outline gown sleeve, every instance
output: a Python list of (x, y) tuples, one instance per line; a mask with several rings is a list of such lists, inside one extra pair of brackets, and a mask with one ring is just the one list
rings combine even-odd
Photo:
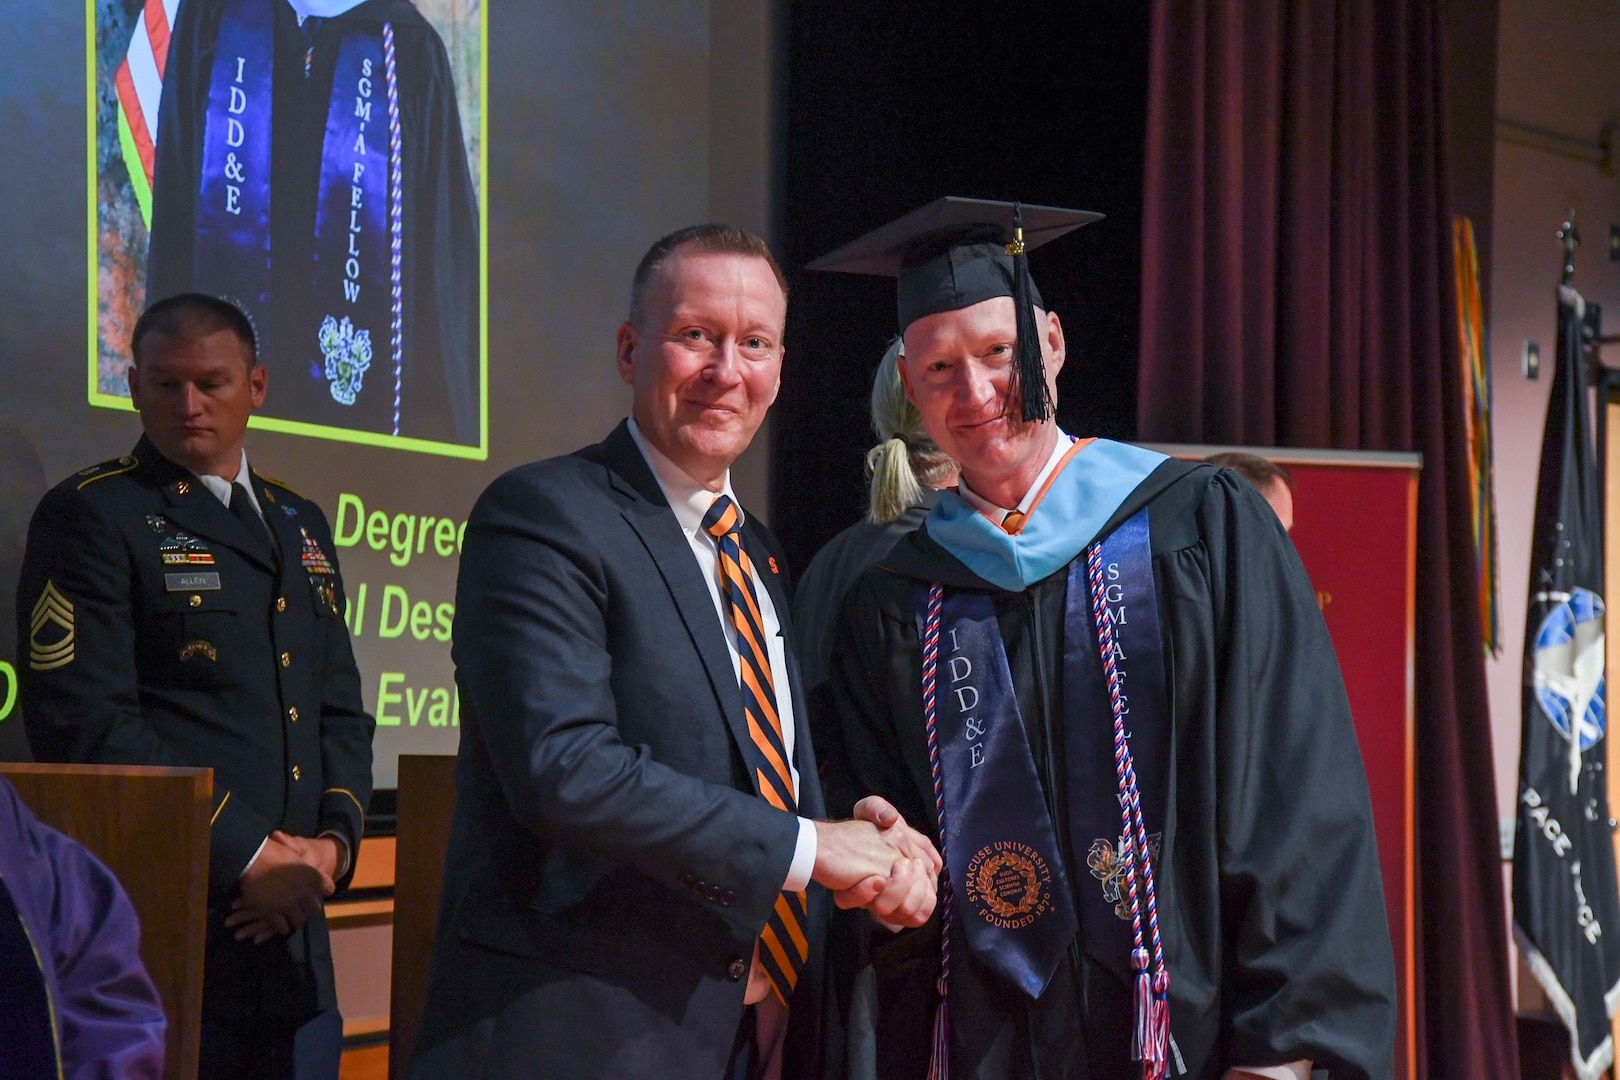
[(1214, 643), (1216, 845), (1224, 954), (1223, 1009), (1229, 1018), (1228, 1065), (1308, 1060), (1337, 1078), (1371, 1080), (1391, 1075), (1396, 1012), (1393, 963), (1370, 802), (1357, 739), (1331, 640), (1303, 566), (1270, 508), (1248, 485), (1224, 477), (1214, 482), (1200, 515), (1209, 555)]

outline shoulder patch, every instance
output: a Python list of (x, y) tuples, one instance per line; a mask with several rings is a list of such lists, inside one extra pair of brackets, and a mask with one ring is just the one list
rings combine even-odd
[(76, 485), (76, 490), (81, 490), (95, 482), (132, 471), (140, 465), (138, 459), (132, 455), (126, 455), (119, 458), (107, 461), (83, 470), (74, 475), (81, 481)]
[(57, 589), (53, 581), (48, 580), (31, 613), (30, 626), (30, 668), (36, 671), (51, 671), (73, 662), (75, 650), (75, 634), (73, 604)]
[(261, 473), (257, 473), (260, 479), (266, 483), (281, 488), (299, 499), (308, 501), (306, 497), (283, 481)]

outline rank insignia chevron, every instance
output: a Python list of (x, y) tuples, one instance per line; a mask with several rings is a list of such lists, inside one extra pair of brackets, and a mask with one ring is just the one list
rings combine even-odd
[[(36, 671), (48, 671), (68, 665), (74, 658), (74, 641), (75, 635), (73, 606), (49, 579), (32, 611), (30, 629), (30, 667)], [(61, 636), (49, 641), (44, 639), (52, 626), (61, 632)]]

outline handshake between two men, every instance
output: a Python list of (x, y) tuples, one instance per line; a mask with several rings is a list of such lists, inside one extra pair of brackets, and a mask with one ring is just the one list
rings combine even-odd
[(332, 834), (307, 839), (278, 830), (272, 832), (240, 878), (240, 894), (232, 903), (232, 912), (224, 919), (237, 941), (252, 940), (256, 945), (294, 933), (321, 911), (324, 900), (335, 892), (335, 881), (343, 875), (343, 847)]
[(854, 806), (854, 819), (842, 822), (816, 822), (818, 849), (812, 879), (830, 889), (839, 908), (866, 908), (879, 923), (892, 930), (923, 926), (932, 915), (936, 901), (938, 876), (944, 863), (929, 839), (906, 823), (896, 809), (880, 796), (868, 796)]
[[(829, 889), (838, 908), (865, 908), (879, 924), (892, 931), (925, 925), (935, 909), (938, 877), (944, 863), (928, 838), (911, 827), (888, 801), (878, 796), (868, 796), (855, 805), (852, 819), (845, 821), (815, 821), (816, 856), (811, 880)], [(771, 989), (756, 944), (744, 1000), (748, 1006), (766, 1003)]]

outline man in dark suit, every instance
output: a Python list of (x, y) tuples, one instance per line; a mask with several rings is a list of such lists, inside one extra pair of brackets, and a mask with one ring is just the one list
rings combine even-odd
[[(317, 505), (249, 469), (243, 443), (248, 417), (264, 400), (267, 374), (255, 359), (252, 326), (230, 303), (187, 293), (152, 305), (136, 324), (130, 384), (145, 434), (129, 455), (83, 470), (48, 492), (32, 518), (18, 595), (17, 622), (29, 659), (21, 668), (21, 699), (32, 748), (40, 760), (213, 767), (214, 773), (201, 1073), (202, 1077), (291, 1077), (297, 1029), (320, 1016), (320, 1031), (340, 1030), (322, 900), (346, 884), (355, 864), (370, 788), (372, 718), (363, 711), (360, 682), (343, 617), (344, 599), (328, 523)], [(326, 1052), (298, 1074), (336, 1079), (341, 1037), (324, 1041)]]
[(891, 925), (920, 925), (932, 910), (938, 855), (881, 800), (865, 801), (852, 822), (822, 822), (823, 805), (791, 640), (786, 565), (773, 537), (733, 501), (728, 469), (756, 432), (779, 387), (786, 300), (780, 273), (761, 240), (730, 226), (694, 226), (658, 241), (637, 267), (629, 317), (618, 332), (618, 370), (633, 390), (632, 416), (597, 446), (509, 471), (483, 493), (469, 520), (458, 586), (453, 650), (463, 710), (457, 798), (437, 941), (412, 1077), (658, 1078), (793, 1075), (815, 1069), (815, 950), (824, 886), (842, 907), (864, 906)]

